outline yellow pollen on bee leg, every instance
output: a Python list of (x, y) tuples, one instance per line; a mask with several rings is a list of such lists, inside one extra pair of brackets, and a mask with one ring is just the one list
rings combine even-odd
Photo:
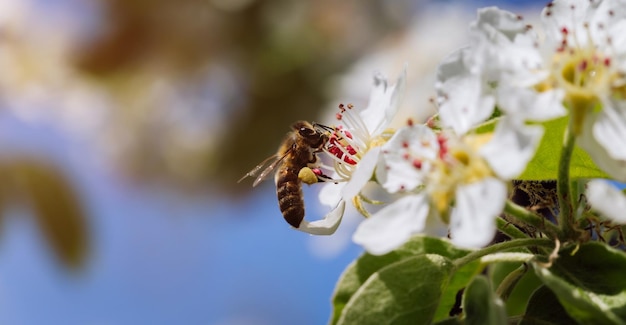
[(301, 168), (298, 174), (298, 177), (302, 182), (310, 185), (311, 184), (317, 183), (318, 181), (317, 175), (314, 173), (312, 169), (308, 167)]

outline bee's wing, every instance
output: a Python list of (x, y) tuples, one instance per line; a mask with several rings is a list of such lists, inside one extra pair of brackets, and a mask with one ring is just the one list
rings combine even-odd
[(259, 164), (240, 179), (238, 183), (248, 177), (256, 177), (252, 187), (255, 187), (269, 176), (282, 162), (285, 158), (290, 152), (290, 149), (286, 153), (281, 156), (275, 155), (269, 157)]

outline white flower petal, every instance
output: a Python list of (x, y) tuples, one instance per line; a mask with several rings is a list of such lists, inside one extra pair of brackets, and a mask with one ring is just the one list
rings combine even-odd
[(361, 111), (360, 114), (371, 136), (380, 133), (385, 130), (398, 111), (400, 102), (404, 91), (406, 80), (407, 71), (406, 66), (393, 86), (388, 85), (387, 79), (382, 75), (378, 73), (374, 75), (374, 87), (370, 95), (370, 99), (367, 108)]
[(478, 18), (476, 22), (472, 23), (471, 27), (472, 29), (481, 31), (487, 34), (487, 36), (493, 40), (504, 37), (510, 41), (514, 40), (517, 34), (527, 32), (526, 23), (520, 19), (519, 15), (494, 7), (486, 7), (478, 10)]
[[(324, 184), (319, 192), (319, 197), (320, 203), (327, 206), (334, 207), (338, 204), (341, 199), (341, 192), (346, 183), (341, 183), (337, 184), (330, 182)], [(337, 177), (336, 175), (333, 177)]]
[(385, 254), (397, 248), (406, 242), (411, 236), (420, 232), (424, 229), (429, 212), (429, 205), (427, 197), (422, 194), (417, 194), (404, 197), (387, 206), (360, 224), (353, 236), (353, 241), (358, 244), (362, 245), (370, 254), (379, 255)]
[(541, 126), (524, 125), (514, 125), (507, 115), (499, 121), (492, 139), (486, 144), (480, 148), (480, 153), (489, 164), (493, 171), (502, 179), (508, 180), (519, 176), (525, 169), (527, 164), (534, 156), (541, 139), (544, 131)]
[[(598, 23), (606, 23), (604, 19), (608, 13), (595, 16), (598, 11), (596, 10), (602, 1), (557, 0), (559, 1), (552, 1), (550, 7), (543, 8), (542, 17), (547, 39), (554, 44), (558, 44), (562, 38), (561, 30), (566, 27), (571, 37), (570, 42), (584, 48), (590, 40), (595, 40), (599, 39), (597, 32)], [(586, 25), (592, 28), (584, 28), (583, 25)], [(611, 2), (612, 0), (603, 2)]]
[(622, 224), (626, 224), (626, 198), (623, 193), (606, 181), (602, 180), (593, 180), (588, 183), (586, 194), (587, 198), (593, 209), (601, 213), (601, 214), (614, 221)]
[(494, 85), (500, 85), (506, 82), (510, 84), (514, 83), (519, 86), (529, 87), (546, 79), (547, 73), (539, 69), (542, 65), (542, 55), (536, 48), (537, 38), (532, 29), (528, 29), (527, 24), (519, 15), (493, 7), (479, 9), (477, 21), (473, 22), (471, 28), (472, 54), (466, 61), (470, 71), (482, 75), (484, 80)]
[[(611, 48), (615, 50), (616, 53), (614, 55), (615, 58), (613, 63), (618, 71), (626, 71), (626, 33), (622, 32), (626, 29), (626, 17), (621, 17), (619, 21), (611, 26), (608, 34), (610, 35), (612, 47)], [(619, 12), (622, 12), (622, 15), (626, 15), (626, 10), (619, 10)], [(621, 5), (626, 5), (625, 3)]]
[(479, 75), (471, 73), (464, 65), (464, 56), (468, 55), (469, 50), (466, 48), (454, 52), (443, 61), (438, 68), (437, 82), (435, 86), (438, 94), (439, 113), (442, 124), (447, 127), (451, 127), (458, 135), (464, 134), (472, 128), (486, 120), (493, 112), (495, 105), (495, 99)]
[(508, 115), (522, 122), (527, 121), (546, 121), (566, 115), (567, 111), (563, 105), (564, 93), (563, 89), (556, 89), (542, 92), (538, 92), (533, 89), (506, 86), (502, 85), (497, 89), (498, 103), (498, 107)]
[(458, 187), (456, 191), (455, 206), (451, 213), (450, 230), (453, 243), (459, 247), (474, 248), (482, 247), (488, 244), (494, 237), (496, 228), (495, 224), (495, 220), (499, 214), (503, 211), (507, 194), (506, 184), (499, 180), (492, 178), (487, 178), (482, 181)]
[(303, 220), (297, 230), (314, 235), (330, 235), (334, 233), (338, 227), (341, 222), (345, 209), (345, 201), (340, 201), (338, 205), (328, 214), (322, 219), (313, 222), (309, 222), (305, 220)]
[(597, 141), (601, 144), (612, 157), (617, 160), (626, 160), (626, 102), (622, 100), (612, 100), (610, 101), (605, 101), (603, 107), (602, 111), (599, 112), (597, 119), (593, 126), (593, 135)]
[(374, 147), (367, 152), (358, 163), (356, 169), (352, 174), (350, 179), (346, 184), (341, 191), (341, 196), (344, 200), (351, 201), (354, 197), (358, 195), (362, 188), (371, 180), (378, 162), (378, 157), (381, 151), (381, 147)]
[[(412, 190), (423, 183), (425, 175), (430, 169), (431, 162), (437, 158), (439, 147), (435, 133), (429, 128), (423, 125), (413, 125), (404, 127), (398, 130), (394, 135), (382, 148), (382, 153), (376, 173), (377, 180), (385, 189), (391, 193), (395, 193), (401, 190)], [(421, 168), (416, 168), (414, 164), (418, 160), (421, 164)]]
[(598, 115), (588, 116), (585, 120), (583, 126), (583, 133), (578, 139), (578, 143), (580, 147), (587, 151), (597, 166), (617, 180), (622, 181), (626, 181), (626, 160), (616, 159), (608, 152), (604, 145), (599, 143), (593, 135), (593, 128)]

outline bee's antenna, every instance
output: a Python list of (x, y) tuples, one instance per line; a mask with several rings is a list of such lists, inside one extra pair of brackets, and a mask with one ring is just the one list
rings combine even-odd
[(314, 127), (325, 131), (332, 132), (334, 131), (334, 128), (326, 125), (315, 122), (312, 123)]

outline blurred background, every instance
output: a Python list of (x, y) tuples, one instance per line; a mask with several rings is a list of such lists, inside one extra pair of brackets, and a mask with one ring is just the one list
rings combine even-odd
[[(237, 185), (237, 180), (260, 161), (274, 153), (293, 121), (303, 119), (330, 123), (339, 102), (366, 106), (374, 72), (379, 71), (394, 80), (406, 62), (409, 77), (398, 124), (410, 117), (422, 121), (435, 111), (429, 102), (437, 63), (449, 52), (465, 44), (468, 25), (479, 7), (491, 5), (536, 16), (543, 1), (387, 1), (183, 0), (1, 0), (0, 5), (0, 287), (0, 324), (323, 324), (329, 319), (332, 290), (342, 271), (362, 250), (349, 241), (359, 217), (351, 210), (335, 236), (313, 237), (290, 229), (279, 212), (271, 180), (252, 190), (251, 180)], [(317, 186), (305, 188), (308, 219), (315, 220), (328, 212), (317, 203)]]

